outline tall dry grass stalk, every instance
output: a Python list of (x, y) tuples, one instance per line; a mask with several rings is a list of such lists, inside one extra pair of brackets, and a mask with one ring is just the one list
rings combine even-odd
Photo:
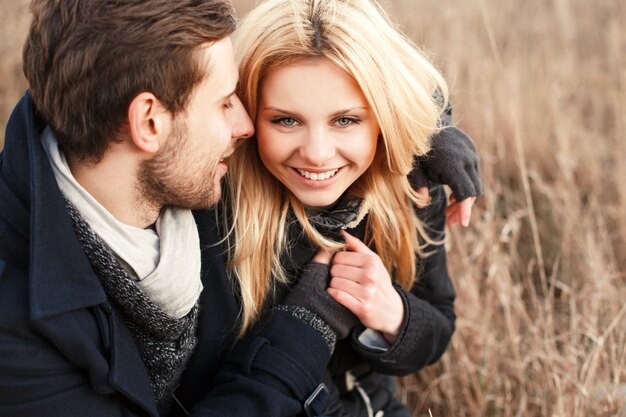
[(0, 61), (0, 149), (2, 148), (6, 123), (14, 105), (26, 88), (26, 83), (22, 74), (21, 55), (22, 48), (29, 22), (28, 7), (28, 0), (0, 0), (0, 57), (3, 57)]
[(556, 0), (549, 2), (533, 0), (522, 2), (494, 0), (414, 1), (393, 1), (393, 10), (418, 43), (426, 45), (451, 81), (458, 124), (475, 138), (481, 153), (485, 192), (469, 230), (452, 229), (450, 263), (458, 292), (458, 328), (450, 349), (438, 365), (404, 381), (403, 397), (415, 407), (415, 415), (454, 416), (626, 416), (626, 168), (626, 113), (622, 104), (626, 99), (626, 3), (617, 1)]
[[(457, 330), (448, 352), (436, 365), (402, 381), (400, 395), (412, 406), (415, 416), (453, 417), (498, 416), (577, 417), (626, 416), (626, 110), (626, 3), (620, 0), (529, 0), (522, 2), (510, 0), (396, 0), (386, 3), (391, 13), (417, 43), (425, 46), (451, 82), (457, 123), (475, 139), (481, 152), (485, 195), (478, 201), (469, 230), (451, 229), (449, 262), (458, 293)], [(13, 46), (24, 15), (24, 1), (1, 0), (2, 78), (0, 85), (2, 123), (24, 84), (14, 69), (20, 49)], [(250, 8), (251, 1), (234, 1), (241, 14)]]

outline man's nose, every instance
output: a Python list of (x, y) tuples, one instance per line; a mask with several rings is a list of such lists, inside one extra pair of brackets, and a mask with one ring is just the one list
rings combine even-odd
[[(237, 140), (250, 138), (254, 134), (255, 130), (252, 122), (248, 114), (240, 101), (236, 107), (238, 111), (235, 117), (233, 126), (232, 137)], [(236, 101), (239, 101), (238, 97)]]

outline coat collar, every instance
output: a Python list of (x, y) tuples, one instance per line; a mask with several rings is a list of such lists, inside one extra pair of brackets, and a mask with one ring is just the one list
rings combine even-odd
[[(357, 197), (343, 196), (332, 209), (307, 209), (306, 214), (308, 220), (315, 229), (325, 237), (342, 243), (343, 238), (338, 231), (343, 230), (362, 240), (365, 234), (365, 220), (369, 207), (366, 201)], [(302, 266), (310, 261), (319, 249), (308, 237), (304, 232), (302, 226), (292, 210), (290, 209), (288, 223), (288, 250), (282, 255), (281, 262), (288, 276), (294, 280)]]
[(8, 122), (5, 139), (5, 146), (1, 158), (1, 171), (6, 187), (13, 192), (13, 196), (6, 196), (15, 204), (21, 204), (26, 212), (30, 212), (30, 225), (9, 212), (7, 221), (21, 234), (30, 238), (30, 318), (36, 320), (73, 310), (106, 302), (106, 296), (98, 278), (93, 271), (76, 237), (61, 193), (58, 187), (51, 167), (40, 140), (42, 122), (37, 118), (30, 93), (26, 93), (15, 108)]
[(363, 199), (358, 197), (353, 197), (346, 194), (340, 198), (340, 199), (334, 207), (330, 209), (307, 209), (306, 212), (309, 222), (316, 228), (318, 232), (327, 237), (334, 240), (343, 241), (338, 230), (343, 230), (352, 229), (358, 226), (365, 217), (369, 209), (367, 202)]

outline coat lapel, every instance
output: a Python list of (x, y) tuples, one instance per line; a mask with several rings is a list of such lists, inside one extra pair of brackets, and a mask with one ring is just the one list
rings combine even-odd
[(110, 382), (116, 389), (138, 404), (152, 416), (158, 417), (158, 413), (154, 396), (148, 375), (135, 343), (128, 329), (119, 316), (113, 310), (110, 315), (111, 331), (111, 361)]
[[(62, 195), (58, 187), (46, 153), (41, 143), (32, 101), (28, 91), (15, 108), (8, 124), (6, 142), (0, 167), (5, 180), (0, 183), (0, 196), (11, 195), (12, 199), (3, 200), (2, 204), (10, 206), (11, 220), (7, 219), (30, 242), (29, 311), (34, 324), (71, 362), (88, 371), (91, 384), (96, 392), (109, 395), (115, 389), (153, 416), (158, 416), (149, 378), (135, 343), (123, 321), (111, 307), (99, 279), (94, 272), (77, 239)], [(29, 212), (29, 223), (23, 214)]]

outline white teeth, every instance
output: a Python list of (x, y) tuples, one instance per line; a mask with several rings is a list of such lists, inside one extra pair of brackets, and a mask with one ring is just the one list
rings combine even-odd
[(338, 170), (339, 169), (336, 169), (329, 171), (321, 173), (315, 173), (307, 171), (301, 169), (297, 169), (300, 174), (306, 178), (309, 179), (317, 181), (322, 181), (327, 179), (335, 175)]

